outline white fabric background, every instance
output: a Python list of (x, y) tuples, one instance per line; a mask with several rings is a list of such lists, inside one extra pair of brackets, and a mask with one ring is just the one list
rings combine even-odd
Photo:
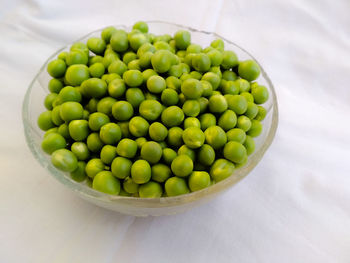
[[(267, 262), (320, 262), (350, 262), (350, 64), (350, 4), (349, 0), (289, 1), (272, 0), (166, 1), (157, 0), (95, 1), (0, 0), (0, 165), (1, 169), (0, 194), (0, 262), (136, 262)], [(111, 24), (131, 24), (138, 20), (164, 20), (216, 32), (246, 48), (260, 61), (273, 81), (277, 92), (280, 110), (280, 121), (276, 138), (260, 164), (242, 182), (213, 201), (183, 214), (154, 218), (136, 218), (122, 215), (96, 207), (80, 199), (50, 176), (33, 157), (25, 143), (21, 118), (21, 105), (26, 88), (47, 57), (63, 45), (90, 31)]]

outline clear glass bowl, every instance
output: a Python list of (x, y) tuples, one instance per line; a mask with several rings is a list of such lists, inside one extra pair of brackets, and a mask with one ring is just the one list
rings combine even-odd
[[(256, 151), (249, 157), (246, 165), (236, 170), (232, 176), (203, 190), (175, 197), (166, 197), (151, 199), (145, 199), (133, 197), (113, 196), (96, 191), (83, 183), (78, 183), (72, 180), (69, 175), (58, 170), (51, 164), (50, 156), (44, 153), (41, 148), (41, 144), (43, 133), (37, 126), (37, 119), (40, 113), (45, 110), (43, 103), (45, 97), (49, 92), (47, 88), (50, 77), (46, 70), (47, 64), (61, 52), (69, 49), (70, 45), (67, 45), (56, 52), (45, 62), (31, 83), (27, 91), (24, 99), (22, 113), (26, 140), (32, 153), (42, 166), (54, 177), (65, 186), (69, 188), (79, 196), (84, 199), (99, 206), (125, 214), (137, 216), (146, 216), (150, 215), (155, 216), (179, 213), (191, 208), (211, 199), (218, 194), (231, 187), (247, 175), (257, 164), (261, 159), (273, 140), (276, 130), (278, 122), (278, 110), (275, 91), (269, 78), (261, 66), (261, 75), (257, 81), (268, 88), (270, 95), (269, 100), (263, 105), (267, 110), (267, 115), (263, 123), (263, 131), (261, 135), (255, 139), (256, 145)], [(155, 34), (169, 34), (173, 35), (177, 30), (183, 29), (190, 30), (192, 37), (192, 42), (197, 43), (204, 47), (208, 46), (212, 40), (219, 38), (223, 39), (226, 50), (233, 50), (238, 56), (240, 60), (251, 59), (255, 59), (247, 51), (230, 41), (220, 36), (215, 33), (202, 31), (180, 25), (158, 21), (149, 21), (148, 24), (151, 32)], [(76, 41), (84, 41), (93, 36), (100, 36), (102, 29), (92, 32)], [(121, 25), (115, 27), (122, 29), (129, 30), (132, 28)]]

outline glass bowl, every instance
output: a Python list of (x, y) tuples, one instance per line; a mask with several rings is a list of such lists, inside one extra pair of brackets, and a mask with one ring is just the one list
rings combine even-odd
[[(273, 140), (276, 130), (278, 122), (278, 109), (275, 91), (271, 82), (265, 71), (261, 66), (261, 75), (257, 81), (268, 88), (270, 94), (269, 99), (264, 105), (267, 111), (267, 115), (263, 123), (263, 132), (259, 137), (255, 138), (256, 148), (254, 153), (250, 155), (245, 166), (236, 169), (233, 175), (205, 189), (184, 195), (173, 197), (165, 197), (150, 199), (109, 195), (94, 190), (84, 183), (78, 183), (72, 180), (69, 175), (58, 170), (51, 164), (50, 156), (44, 153), (41, 148), (41, 144), (43, 133), (37, 126), (37, 119), (40, 113), (45, 110), (43, 103), (45, 97), (49, 92), (47, 88), (50, 77), (46, 70), (47, 64), (61, 52), (69, 49), (70, 45), (67, 45), (56, 52), (46, 61), (32, 81), (27, 91), (24, 99), (22, 113), (26, 140), (29, 147), (35, 157), (39, 162), (48, 172), (52, 176), (79, 196), (84, 199), (99, 206), (125, 214), (137, 216), (146, 216), (150, 215), (154, 216), (174, 214), (182, 212), (207, 201), (231, 187), (247, 175), (257, 164), (261, 159)], [(240, 60), (251, 59), (255, 59), (247, 51), (230, 41), (212, 32), (207, 32), (175, 24), (158, 21), (149, 21), (148, 24), (151, 32), (155, 34), (169, 34), (173, 35), (177, 30), (185, 29), (191, 32), (193, 43), (197, 43), (204, 47), (208, 46), (214, 39), (221, 38), (225, 43), (225, 49), (232, 50), (236, 53)], [(100, 36), (102, 29), (92, 32), (76, 41), (85, 41), (89, 38), (95, 36)], [(120, 25), (115, 28), (130, 30), (131, 27)]]

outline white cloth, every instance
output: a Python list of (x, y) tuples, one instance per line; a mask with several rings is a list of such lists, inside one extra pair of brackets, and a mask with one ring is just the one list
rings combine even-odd
[[(242, 263), (265, 262), (306, 262), (345, 263), (350, 261), (350, 80), (350, 4), (349, 0), (291, 1), (270, 0), (168, 1), (155, 0), (127, 1), (110, 0), (96, 1), (0, 0), (0, 165), (1, 169), (0, 194), (0, 262), (85, 262), (238, 262)], [(259, 165), (240, 183), (211, 202), (179, 215), (153, 218), (135, 218), (108, 211), (83, 201), (59, 183), (44, 170), (33, 157), (25, 142), (21, 117), (22, 100), (29, 83), (49, 55), (65, 44), (95, 29), (114, 24), (131, 24), (138, 20), (164, 20), (218, 33), (249, 50), (265, 68), (276, 88), (280, 112), (279, 128), (274, 142)]]

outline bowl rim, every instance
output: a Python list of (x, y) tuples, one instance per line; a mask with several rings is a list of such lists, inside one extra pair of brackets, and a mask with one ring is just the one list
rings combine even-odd
[[(35, 83), (42, 72), (46, 70), (46, 65), (61, 52), (67, 48), (73, 43), (81, 41), (94, 34), (102, 31), (105, 27), (93, 31), (62, 47), (52, 54), (44, 63), (31, 82), (25, 94), (22, 106), (22, 118), (25, 136), (27, 144), (35, 158), (39, 162), (42, 167), (47, 168), (54, 177), (63, 184), (67, 186), (73, 191), (89, 199), (98, 199), (104, 202), (116, 202), (120, 201), (126, 204), (130, 203), (134, 206), (153, 208), (168, 206), (175, 206), (195, 201), (203, 197), (217, 194), (226, 190), (239, 181), (248, 175), (251, 170), (258, 164), (267, 150), (270, 146), (275, 136), (278, 124), (278, 106), (276, 93), (272, 82), (259, 62), (249, 52), (232, 41), (214, 32), (201, 30), (175, 23), (164, 21), (154, 20), (145, 21), (148, 25), (155, 24), (162, 24), (169, 25), (194, 32), (210, 35), (221, 39), (236, 47), (248, 55), (257, 62), (261, 69), (261, 74), (269, 86), (272, 103), (267, 111), (272, 110), (272, 117), (270, 129), (265, 140), (260, 148), (252, 154), (245, 165), (236, 170), (232, 175), (221, 181), (201, 190), (182, 195), (170, 197), (150, 198), (145, 198), (114, 195), (106, 194), (95, 190), (81, 183), (74, 181), (62, 172), (55, 169), (51, 169), (46, 158), (41, 157), (42, 153), (36, 149), (34, 140), (32, 139), (28, 113), (27, 109), (29, 105), (29, 97)], [(121, 25), (113, 25), (113, 27), (127, 29), (131, 26)]]

